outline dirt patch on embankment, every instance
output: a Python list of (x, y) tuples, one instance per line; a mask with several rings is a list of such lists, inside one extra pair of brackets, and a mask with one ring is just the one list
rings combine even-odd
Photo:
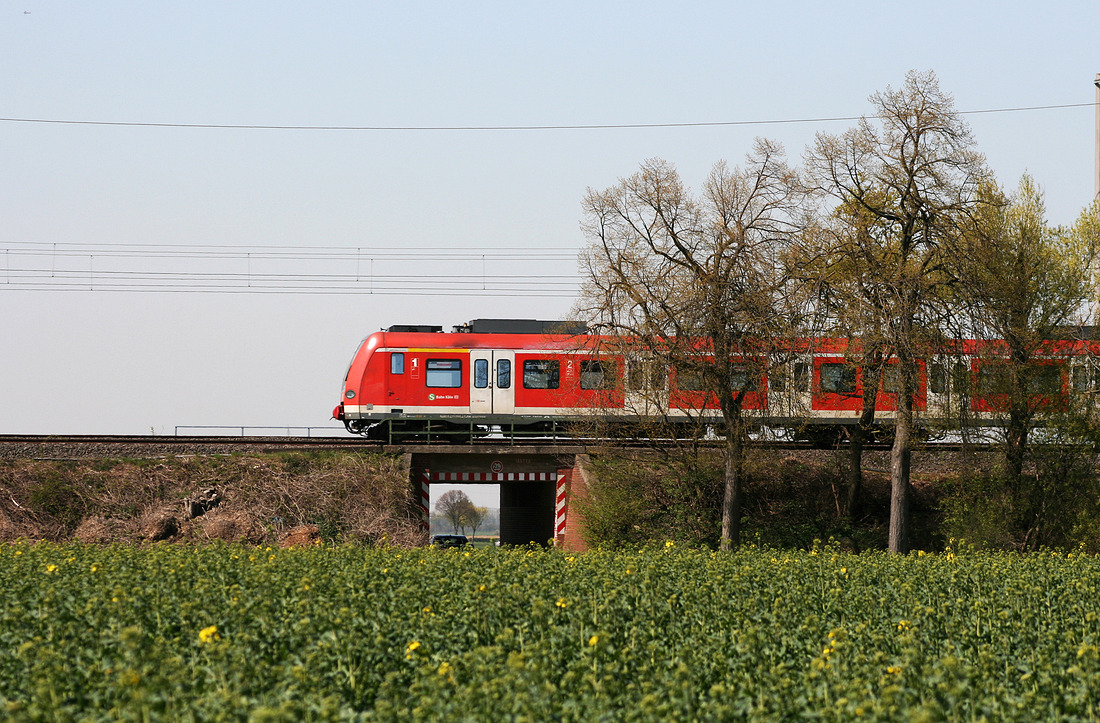
[(423, 534), (414, 515), (412, 493), (401, 457), (367, 453), (288, 453), (263, 455), (169, 457), (154, 459), (87, 459), (67, 460), (11, 459), (0, 461), (0, 539), (76, 540), (93, 543), (174, 541), (183, 542), (227, 541), (260, 544), (307, 544), (317, 540), (375, 542), (408, 545), (422, 544)]

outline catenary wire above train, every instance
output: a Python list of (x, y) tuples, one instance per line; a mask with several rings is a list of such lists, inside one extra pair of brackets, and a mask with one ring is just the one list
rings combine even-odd
[(456, 249), (424, 248), (315, 247), (116, 244), (18, 242), (0, 246), (0, 290), (71, 291), (139, 291), (233, 293), (428, 295), (501, 297), (575, 297), (580, 281), (576, 271), (577, 249), (494, 247)]
[[(412, 131), (421, 132), (444, 131), (564, 131), (573, 130), (615, 130), (769, 125), (859, 121), (863, 116), (814, 117), (761, 120), (585, 124), (506, 125), (400, 126), (294, 125), (259, 124), (236, 124), (86, 120), (0, 117), (0, 122), (38, 124), (195, 129), (325, 131)], [(971, 115), (1079, 108), (1096, 106), (1095, 102), (1010, 107), (957, 111), (961, 115)]]

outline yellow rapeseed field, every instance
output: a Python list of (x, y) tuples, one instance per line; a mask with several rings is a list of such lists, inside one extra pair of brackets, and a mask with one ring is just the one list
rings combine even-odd
[(20, 542), (0, 546), (0, 717), (6, 720), (296, 721), (301, 720), (774, 720), (807, 716), (828, 720), (1098, 720), (1100, 710), (1100, 558), (1073, 553), (983, 554), (957, 549), (934, 555), (847, 554), (826, 547), (807, 551), (750, 549), (725, 554), (668, 543), (636, 550), (569, 553), (529, 548), (462, 550), (318, 547), (283, 550), (219, 545), (91, 546)]

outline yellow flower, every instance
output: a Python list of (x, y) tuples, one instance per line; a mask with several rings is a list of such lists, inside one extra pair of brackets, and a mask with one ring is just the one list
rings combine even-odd
[(486, 586), (483, 584), (481, 585), (479, 585), (478, 590), (479, 592), (483, 592), (486, 590)]
[(597, 645), (599, 641), (599, 635), (592, 635), (588, 642), (589, 647), (593, 647)]
[(451, 672), (453, 668), (448, 662), (444, 661), (439, 667), (437, 671), (439, 675), (444, 676), (448, 676)]
[(900, 666), (889, 666), (886, 671), (888, 674), (895, 675), (900, 673), (902, 669)]
[(56, 572), (58, 570), (58, 566), (54, 564), (50, 564), (46, 566), (45, 571), (47, 574)]
[(556, 601), (556, 606), (563, 609), (567, 607), (568, 603), (565, 597), (561, 597)]
[(667, 549), (673, 547), (675, 543), (674, 542), (673, 540), (667, 540), (665, 544), (665, 548)]
[(423, 613), (431, 613), (432, 609), (431, 606), (425, 606), (422, 610)]
[(405, 654), (405, 658), (411, 660), (415, 651), (421, 647), (421, 643), (414, 640), (408, 644), (406, 650)]
[(220, 636), (216, 625), (212, 625), (202, 629), (199, 633), (199, 639), (201, 643), (211, 643), (220, 640)]
[(912, 624), (907, 620), (901, 620), (897, 625), (897, 631), (903, 632), (909, 630)]

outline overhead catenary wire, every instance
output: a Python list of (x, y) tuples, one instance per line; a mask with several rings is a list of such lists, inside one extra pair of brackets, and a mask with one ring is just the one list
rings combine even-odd
[[(469, 131), (474, 132), (513, 131), (546, 131), (615, 130), (775, 125), (857, 121), (868, 116), (848, 115), (771, 119), (667, 122), (505, 125), (313, 125), (245, 124), (88, 120), (50, 118), (0, 117), (0, 122), (36, 124), (191, 129), (244, 130), (397, 132)], [(1005, 107), (958, 111), (960, 115), (992, 114), (1094, 107), (1096, 102)]]
[[(17, 242), (5, 245), (4, 291), (123, 291), (162, 292), (413, 295), (574, 298), (579, 288), (575, 249), (532, 250), (514, 247), (450, 249), (441, 248), (293, 247), (262, 245), (224, 247), (206, 244), (122, 244)], [(367, 275), (361, 269), (364, 256), (369, 263)]]

